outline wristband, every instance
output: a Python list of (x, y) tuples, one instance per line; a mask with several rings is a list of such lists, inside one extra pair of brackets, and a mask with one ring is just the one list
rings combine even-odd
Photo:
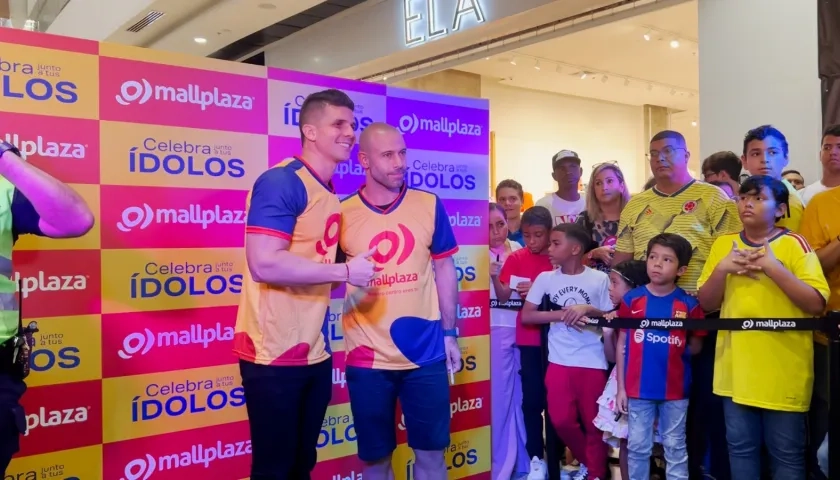
[(444, 329), (442, 334), (446, 337), (453, 337), (457, 338), (458, 336), (458, 331), (457, 327), (452, 329)]
[(345, 262), (346, 274), (346, 280), (344, 281), (349, 281), (350, 272), (349, 267), (350, 266), (346, 263)]

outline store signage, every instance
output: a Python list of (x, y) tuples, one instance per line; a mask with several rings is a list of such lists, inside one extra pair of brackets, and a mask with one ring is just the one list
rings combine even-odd
[(405, 45), (411, 47), (433, 40), (447, 36), (449, 33), (458, 31), (466, 24), (479, 24), (485, 22), (482, 0), (403, 0), (404, 6)]

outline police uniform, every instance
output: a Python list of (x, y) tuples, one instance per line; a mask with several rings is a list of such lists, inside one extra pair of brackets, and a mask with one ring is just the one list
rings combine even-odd
[[(17, 285), (13, 279), (12, 252), (13, 246), (20, 235), (31, 234), (43, 236), (39, 226), (40, 218), (31, 202), (10, 182), (0, 176), (0, 475), (5, 477), (5, 471), (12, 457), (19, 449), (19, 437), (26, 432), (25, 414), (20, 400), (26, 389), (24, 379), (28, 371), (28, 347), (21, 344), (20, 332), (19, 306), (17, 292)], [(6, 142), (0, 142), (0, 157), (8, 150), (21, 157), (17, 148)]]

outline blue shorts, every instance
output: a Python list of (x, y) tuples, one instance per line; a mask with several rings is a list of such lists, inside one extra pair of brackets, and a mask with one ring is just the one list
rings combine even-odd
[(445, 450), (450, 444), (450, 400), (448, 378), (445, 361), (441, 361), (411, 370), (385, 370), (346, 366), (346, 378), (357, 441), (359, 459), (366, 462), (376, 462), (390, 456), (396, 447), (396, 432), (395, 425), (396, 403), (399, 398), (402, 409), (409, 447), (416, 450), (431, 451)]

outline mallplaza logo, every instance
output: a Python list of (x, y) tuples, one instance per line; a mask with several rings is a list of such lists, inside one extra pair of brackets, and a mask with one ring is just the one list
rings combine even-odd
[(43, 270), (39, 270), (32, 276), (21, 277), (20, 272), (16, 272), (12, 279), (17, 285), (21, 285), (20, 293), (22, 298), (26, 299), (31, 293), (43, 291), (43, 292), (56, 291), (79, 291), (87, 289), (88, 276), (82, 275), (47, 275)]
[(145, 355), (154, 347), (172, 347), (194, 345), (201, 345), (206, 349), (211, 344), (218, 341), (232, 341), (234, 337), (234, 329), (230, 327), (224, 327), (218, 322), (209, 328), (196, 324), (191, 324), (187, 330), (158, 332), (156, 336), (150, 329), (145, 328), (143, 332), (135, 332), (128, 335), (123, 339), (122, 348), (118, 352), (119, 357), (126, 360), (130, 359), (137, 355)]
[(29, 139), (22, 137), (17, 133), (6, 133), (4, 138), (6, 142), (11, 144), (17, 147), (25, 158), (35, 155), (42, 157), (51, 158), (83, 159), (86, 158), (87, 145), (69, 142), (58, 142), (50, 141), (39, 135)]
[(151, 99), (183, 104), (191, 104), (200, 105), (202, 112), (211, 106), (229, 109), (253, 110), (254, 97), (222, 92), (216, 86), (209, 90), (203, 90), (199, 85), (189, 84), (185, 87), (175, 87), (167, 85), (153, 85), (147, 80), (143, 78), (138, 81), (134, 80), (125, 81), (121, 86), (120, 93), (115, 96), (116, 101), (121, 105), (126, 106), (136, 103), (141, 105), (146, 103)]
[(155, 472), (164, 472), (192, 466), (202, 466), (208, 469), (213, 462), (251, 454), (251, 440), (228, 442), (219, 441), (206, 446), (202, 443), (194, 444), (187, 450), (156, 457), (147, 453), (142, 457), (131, 461), (124, 467), (124, 476), (119, 480), (148, 480)]
[(684, 326), (682, 321), (666, 319), (667, 320), (651, 320), (645, 319), (640, 322), (639, 328), (643, 329), (646, 328), (683, 328)]
[(245, 211), (225, 209), (218, 205), (206, 209), (201, 204), (191, 204), (186, 208), (162, 208), (154, 209), (145, 202), (142, 207), (138, 206), (130, 206), (124, 209), (121, 216), (121, 220), (116, 225), (121, 232), (130, 232), (136, 227), (142, 230), (150, 226), (152, 222), (167, 224), (196, 224), (201, 225), (203, 229), (207, 229), (209, 225), (217, 224), (224, 225), (245, 223)]
[(419, 130), (447, 134), (450, 138), (454, 135), (475, 136), (482, 136), (482, 129), (481, 125), (474, 124), (463, 122), (458, 118), (451, 120), (445, 116), (437, 118), (422, 118), (413, 113), (402, 116), (399, 121), (399, 129), (404, 133), (414, 134)]
[(781, 328), (789, 329), (796, 328), (797, 324), (795, 321), (789, 320), (750, 320), (742, 321), (742, 329), (747, 330), (755, 328), (767, 329), (771, 329), (775, 330)]

